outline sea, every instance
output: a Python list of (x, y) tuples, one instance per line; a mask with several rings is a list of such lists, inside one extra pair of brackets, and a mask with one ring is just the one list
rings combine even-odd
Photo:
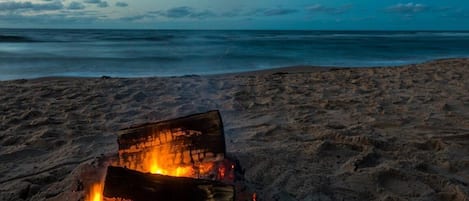
[(300, 65), (345, 67), (369, 67), (392, 66), (417, 63), (438, 59), (460, 57), (469, 57), (469, 32), (457, 31), (271, 31), (209, 30), (123, 30), (27, 29), (0, 29), (0, 80), (6, 80), (58, 76), (91, 77), (109, 76), (114, 77), (136, 77), (202, 75), (250, 71)]

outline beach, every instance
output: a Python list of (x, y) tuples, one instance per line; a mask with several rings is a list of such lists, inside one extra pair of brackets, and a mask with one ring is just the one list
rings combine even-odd
[(237, 158), (245, 170), (245, 184), (257, 194), (260, 200), (304, 201), (319, 200), (469, 200), (469, 59), (447, 59), (396, 67), (362, 68), (316, 68), (308, 66), (252, 72), (200, 76), (195, 75), (167, 77), (129, 78), (81, 78), (61, 77), (0, 81), (0, 200), (82, 200), (84, 195), (83, 188), (77, 184), (83, 170), (98, 164), (101, 156), (117, 153), (117, 130), (133, 125), (169, 119), (211, 110), (220, 110), (224, 125), (227, 152)]

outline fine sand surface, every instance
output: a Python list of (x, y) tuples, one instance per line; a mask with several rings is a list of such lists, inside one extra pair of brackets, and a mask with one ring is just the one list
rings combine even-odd
[(245, 169), (246, 184), (257, 193), (259, 200), (323, 200), (469, 200), (469, 59), (452, 59), (399, 67), (339, 69), (295, 68), (246, 73), (208, 76), (190, 76), (163, 78), (110, 79), (98, 78), (49, 78), (0, 82), (0, 200), (83, 200), (83, 188), (78, 181), (86, 169), (93, 169), (102, 154), (107, 155), (117, 152), (116, 130), (132, 125), (172, 118), (215, 109), (219, 109), (224, 120), (227, 151), (238, 158)]

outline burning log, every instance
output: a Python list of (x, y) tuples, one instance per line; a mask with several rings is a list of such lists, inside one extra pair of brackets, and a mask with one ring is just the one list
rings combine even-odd
[(109, 166), (107, 170), (107, 175), (105, 180), (104, 195), (107, 198), (112, 198), (136, 201), (186, 201), (206, 201), (210, 200), (223, 201), (234, 201), (235, 190), (233, 186), (218, 181), (179, 177), (166, 176), (157, 174), (144, 173), (120, 167)]
[(156, 200), (167, 201), (182, 201), (186, 200), (205, 201), (235, 201), (235, 186), (236, 176), (235, 171), (240, 168), (239, 164), (226, 156), (225, 142), (221, 117), (218, 111), (211, 111), (206, 113), (197, 114), (175, 119), (131, 127), (120, 131), (118, 139), (119, 154), (117, 160), (108, 166), (104, 185), (100, 184), (96, 187), (104, 187), (103, 191), (92, 190), (93, 198), (108, 200), (152, 201)]
[(197, 178), (211, 179), (215, 176), (217, 171), (215, 162), (223, 160), (226, 154), (222, 121), (218, 111), (210, 111), (210, 112), (192, 115), (176, 119), (153, 123), (145, 124), (121, 130), (118, 138), (119, 152), (119, 161), (113, 165), (127, 168), (139, 171), (174, 176), (181, 176)]

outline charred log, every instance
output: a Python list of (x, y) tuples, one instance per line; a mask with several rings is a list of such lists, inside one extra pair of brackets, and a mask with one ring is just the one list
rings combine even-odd
[(217, 181), (197, 179), (181, 177), (174, 177), (155, 174), (144, 173), (120, 167), (109, 166), (107, 170), (106, 180), (105, 178), (104, 196), (108, 198), (113, 198), (137, 201), (191, 201), (233, 201), (235, 198), (235, 191), (234, 186), (222, 183)]
[(177, 165), (181, 166), (212, 161), (221, 161), (225, 156), (225, 146), (223, 128), (221, 117), (218, 111), (211, 111), (206, 113), (197, 114), (175, 119), (131, 127), (120, 131), (118, 140), (119, 150), (119, 164), (115, 165), (146, 172), (148, 170), (144, 167), (133, 167), (133, 164), (142, 164), (142, 161), (149, 157), (151, 150), (161, 150), (165, 149), (172, 154), (167, 161), (171, 161), (172, 165)]

